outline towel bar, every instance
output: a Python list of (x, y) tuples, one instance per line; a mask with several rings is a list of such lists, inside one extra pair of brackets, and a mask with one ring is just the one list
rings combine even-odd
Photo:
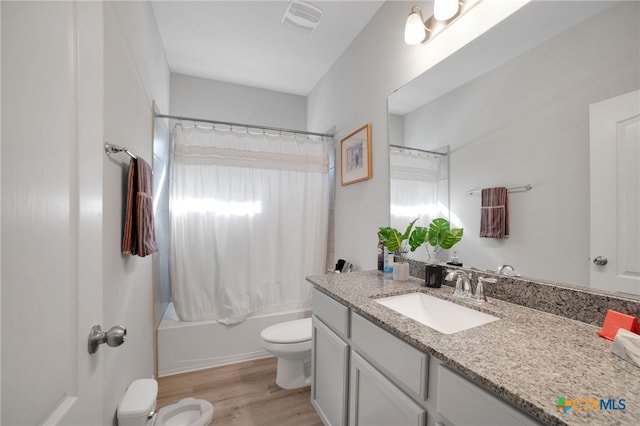
[[(530, 190), (533, 189), (533, 185), (529, 184), (526, 184), (528, 185), (513, 187), (507, 187), (507, 191), (510, 192), (525, 192)], [(466, 191), (467, 195), (473, 195), (481, 193), (482, 189), (475, 189)]]
[(105, 142), (104, 148), (107, 155), (111, 155), (111, 154), (123, 152), (130, 156), (133, 159), (137, 159), (137, 156), (132, 153), (125, 147), (120, 146), (112, 144)]

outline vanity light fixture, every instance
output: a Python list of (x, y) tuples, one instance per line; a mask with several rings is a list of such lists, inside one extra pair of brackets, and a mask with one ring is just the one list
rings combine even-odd
[(432, 39), (447, 27), (483, 0), (434, 0), (434, 15), (426, 20), (423, 17), (422, 12), (419, 6), (413, 6), (405, 24), (405, 44), (414, 45), (421, 43), (425, 43)]
[(459, 7), (458, 0), (434, 0), (434, 18), (439, 21), (445, 21), (450, 19), (458, 13)]

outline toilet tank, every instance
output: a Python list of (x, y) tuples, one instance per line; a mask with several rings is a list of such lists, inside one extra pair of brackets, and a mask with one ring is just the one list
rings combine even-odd
[(117, 415), (119, 426), (145, 426), (149, 418), (155, 410), (158, 387), (156, 380), (152, 379), (139, 379), (131, 383), (127, 389), (118, 406)]

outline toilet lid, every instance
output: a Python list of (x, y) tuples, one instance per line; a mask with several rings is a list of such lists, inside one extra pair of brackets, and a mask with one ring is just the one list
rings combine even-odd
[(144, 417), (155, 410), (158, 391), (157, 381), (153, 379), (139, 379), (132, 382), (129, 386), (118, 406), (117, 413), (118, 420), (122, 422), (126, 420)]
[(273, 325), (262, 330), (261, 335), (263, 340), (274, 343), (297, 343), (311, 340), (312, 334), (312, 329), (311, 318), (306, 318), (302, 319), (289, 321)]

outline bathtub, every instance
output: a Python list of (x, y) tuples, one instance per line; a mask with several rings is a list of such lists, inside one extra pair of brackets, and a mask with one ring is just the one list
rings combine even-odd
[(170, 303), (157, 330), (158, 360), (158, 377), (202, 369), (249, 360), (273, 356), (263, 349), (260, 340), (260, 333), (264, 328), (277, 323), (311, 316), (311, 307), (250, 317), (244, 322), (230, 326), (213, 321), (183, 322), (179, 320), (174, 308)]

